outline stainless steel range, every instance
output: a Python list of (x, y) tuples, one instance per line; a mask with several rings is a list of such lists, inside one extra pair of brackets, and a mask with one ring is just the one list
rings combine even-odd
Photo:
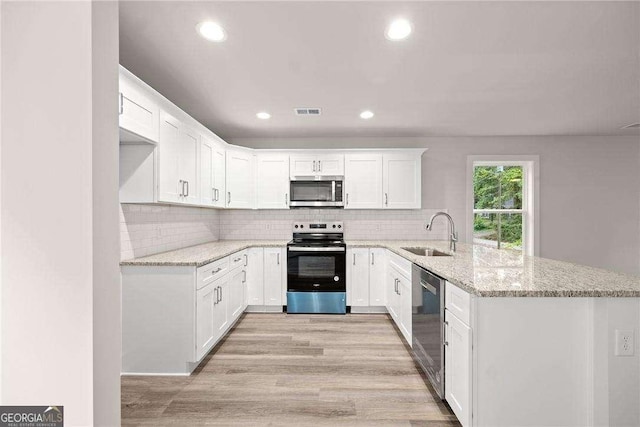
[(342, 314), (346, 313), (346, 246), (343, 239), (343, 222), (313, 222), (309, 223), (293, 223), (293, 240), (287, 244), (287, 313), (327, 313)]

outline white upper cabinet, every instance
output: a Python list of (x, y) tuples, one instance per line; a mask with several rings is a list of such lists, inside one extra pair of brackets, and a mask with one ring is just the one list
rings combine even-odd
[(195, 132), (191, 129), (185, 126), (181, 126), (179, 133), (180, 137), (179, 152), (179, 164), (180, 176), (184, 183), (183, 202), (190, 204), (199, 204), (200, 198), (198, 184), (198, 173), (199, 169), (198, 160), (198, 156), (200, 145), (200, 135)]
[(216, 193), (214, 187), (213, 164), (213, 142), (202, 136), (200, 147), (200, 198), (201, 196), (200, 204), (206, 206), (213, 206), (216, 199)]
[(157, 143), (159, 138), (159, 105), (141, 88), (139, 83), (135, 82), (133, 76), (121, 69), (119, 83), (119, 126), (121, 130), (120, 137), (121, 142), (132, 142), (147, 141)]
[(243, 150), (227, 149), (226, 154), (226, 207), (231, 208), (254, 208), (254, 156), (249, 150)]
[(224, 208), (226, 203), (226, 149), (222, 143), (215, 143), (213, 149), (213, 186), (215, 193), (215, 200), (213, 206)]
[(159, 183), (158, 200), (164, 202), (199, 204), (198, 169), (199, 135), (184, 126), (177, 120), (169, 114), (162, 112), (161, 116), (159, 150), (159, 166), (158, 171)]
[(344, 176), (344, 155), (340, 154), (303, 154), (295, 153), (290, 156), (290, 178), (310, 176)]
[(200, 146), (200, 205), (216, 207), (224, 207), (225, 201), (225, 182), (225, 149), (218, 143), (216, 143), (202, 135)]
[(289, 157), (284, 154), (260, 153), (256, 156), (257, 164), (256, 195), (257, 209), (289, 209)]
[(180, 176), (179, 164), (180, 142), (180, 136), (179, 131), (180, 123), (174, 118), (168, 114), (164, 113), (161, 115), (160, 128), (160, 141), (158, 149), (159, 169), (158, 177), (159, 183), (158, 200), (162, 202), (174, 202), (178, 203), (182, 202), (182, 196), (184, 189), (183, 181)]
[(384, 194), (383, 207), (390, 209), (417, 209), (421, 208), (421, 156), (413, 153), (390, 153), (383, 155), (383, 190)]
[(345, 209), (379, 209), (383, 207), (383, 173), (382, 160), (383, 156), (379, 154), (362, 153), (346, 154), (344, 158), (345, 165), (344, 170)]

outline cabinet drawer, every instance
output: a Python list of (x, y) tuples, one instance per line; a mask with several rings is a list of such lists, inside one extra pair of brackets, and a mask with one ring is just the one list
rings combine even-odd
[(446, 283), (445, 304), (445, 308), (449, 310), (453, 314), (467, 325), (470, 326), (471, 312), (471, 295), (467, 292), (461, 289), (447, 281)]
[(412, 263), (404, 258), (390, 251), (387, 251), (387, 257), (389, 264), (395, 268), (398, 272), (410, 280), (411, 278), (411, 273)]
[(240, 266), (246, 266), (248, 261), (247, 256), (248, 258), (247, 252), (246, 250), (242, 250), (244, 251), (237, 252), (229, 256), (229, 266), (230, 270), (232, 270)]
[(223, 276), (229, 269), (229, 257), (226, 257), (219, 260), (215, 261), (197, 269), (197, 284), (196, 289), (200, 289), (202, 288), (212, 281)]

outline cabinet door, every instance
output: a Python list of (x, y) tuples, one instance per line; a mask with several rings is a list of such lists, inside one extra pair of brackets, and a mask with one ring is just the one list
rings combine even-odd
[(382, 180), (382, 155), (374, 154), (347, 154), (345, 158), (344, 184), (345, 188), (345, 209), (377, 209), (382, 208), (383, 197)]
[(235, 269), (229, 273), (229, 285), (228, 283), (229, 291), (228, 290), (229, 298), (229, 305), (228, 309), (230, 314), (230, 321), (232, 322), (239, 317), (243, 310), (244, 306), (244, 289), (246, 282), (246, 271), (243, 266)]
[(355, 248), (347, 250), (347, 267), (348, 271), (347, 278), (347, 305), (354, 306), (369, 306), (369, 249), (365, 248)]
[(412, 328), (412, 304), (411, 285), (411, 281), (403, 276), (399, 276), (398, 295), (400, 309), (399, 310), (399, 314), (400, 318), (399, 327), (409, 345), (412, 346), (412, 340), (411, 336)]
[(287, 261), (284, 259), (283, 248), (264, 248), (264, 304), (274, 306), (283, 306), (282, 296), (283, 276), (283, 264)]
[(200, 205), (211, 206), (215, 206), (216, 193), (214, 187), (214, 183), (213, 162), (214, 156), (213, 152), (214, 148), (212, 142), (203, 136), (200, 143)]
[(421, 157), (413, 154), (385, 154), (383, 157), (383, 178), (384, 208), (393, 209), (419, 209), (421, 206)]
[(198, 154), (200, 142), (200, 136), (190, 128), (181, 125), (180, 134), (179, 157), (179, 169), (181, 179), (186, 182), (183, 194), (183, 203), (198, 204), (200, 200), (198, 184)]
[(285, 155), (259, 154), (256, 159), (257, 163), (256, 196), (257, 209), (289, 209), (289, 157)]
[(215, 342), (217, 338), (217, 331), (214, 325), (214, 309), (216, 302), (217, 290), (216, 286), (213, 282), (208, 285), (200, 289), (196, 293), (196, 359), (201, 360), (204, 355), (208, 352)]
[(291, 155), (290, 158), (290, 177), (293, 178), (297, 176), (313, 176), (317, 174), (317, 160), (315, 155)]
[(229, 287), (228, 287), (230, 275), (227, 275), (222, 278), (214, 282), (217, 290), (216, 295), (216, 302), (214, 308), (214, 326), (216, 333), (216, 339), (224, 335), (230, 323), (229, 301)]
[(369, 306), (385, 306), (386, 302), (385, 291), (386, 274), (385, 265), (385, 249), (379, 248), (373, 248), (369, 250), (370, 255), (369, 272)]
[(445, 398), (453, 411), (462, 425), (466, 427), (471, 425), (471, 389), (472, 385), (471, 380), (471, 329), (447, 310), (445, 310), (446, 332), (445, 342), (447, 343), (445, 347)]
[(148, 96), (131, 81), (126, 77), (120, 76), (119, 83), (120, 97), (119, 101), (120, 105), (119, 127), (134, 135), (121, 134), (121, 140), (131, 142), (139, 140), (146, 140), (154, 142), (159, 142), (159, 126), (160, 122), (159, 118), (160, 112), (158, 104), (154, 102), (152, 98)]
[(316, 175), (325, 176), (344, 176), (344, 155), (317, 155)]
[(164, 202), (181, 202), (183, 189), (182, 180), (179, 169), (180, 137), (179, 129), (180, 124), (175, 118), (163, 112), (161, 115), (158, 157), (159, 164), (158, 169), (158, 183), (159, 187), (158, 196), (158, 200)]
[(264, 254), (263, 248), (250, 248), (247, 253), (247, 292), (246, 303), (249, 305), (264, 305)]
[(395, 323), (398, 324), (399, 320), (398, 305), (398, 297), (396, 289), (397, 281), (397, 275), (392, 267), (387, 270), (386, 281), (387, 295), (386, 302), (388, 311)]
[(214, 196), (214, 206), (219, 207), (225, 207), (226, 199), (226, 151), (222, 144), (214, 143), (213, 150), (213, 185), (215, 193)]
[(227, 150), (226, 155), (226, 183), (227, 199), (226, 206), (230, 208), (253, 208), (254, 204), (253, 191), (253, 155), (245, 151)]

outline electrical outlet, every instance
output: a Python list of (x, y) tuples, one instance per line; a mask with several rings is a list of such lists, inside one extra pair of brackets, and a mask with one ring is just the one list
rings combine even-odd
[(633, 356), (635, 347), (634, 346), (634, 330), (615, 330), (615, 356)]

